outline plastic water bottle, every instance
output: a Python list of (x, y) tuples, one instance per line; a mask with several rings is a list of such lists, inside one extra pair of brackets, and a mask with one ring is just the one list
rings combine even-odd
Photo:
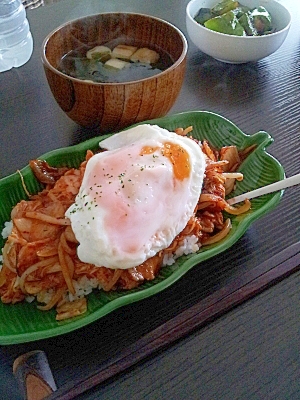
[(33, 49), (33, 41), (28, 22), (26, 16), (26, 12), (21, 0), (0, 0), (0, 72), (9, 70), (14, 67), (18, 67), (26, 63), (31, 57)]

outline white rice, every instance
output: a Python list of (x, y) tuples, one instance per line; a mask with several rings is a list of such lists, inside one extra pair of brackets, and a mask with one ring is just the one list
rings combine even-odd
[(3, 239), (7, 239), (10, 234), (11, 234), (13, 227), (13, 222), (11, 221), (7, 222), (5, 222), (4, 227), (1, 233), (3, 238)]
[[(5, 222), (4, 227), (2, 230), (1, 234), (3, 239), (7, 239), (10, 234), (11, 234), (13, 226), (13, 222), (11, 221), (7, 222)], [(2, 254), (3, 253), (3, 249), (1, 249), (0, 260), (0, 272), (2, 268), (3, 257)]]
[(199, 246), (197, 242), (198, 241), (196, 236), (195, 235), (191, 235), (191, 236), (186, 237), (183, 242), (177, 249), (174, 254), (165, 254), (164, 258), (163, 259), (163, 266), (169, 266), (175, 263), (175, 260), (183, 255), (186, 255), (194, 253), (198, 251), (199, 250)]
[(75, 291), (75, 295), (71, 294), (73, 293), (68, 293), (67, 296), (67, 300), (69, 301), (73, 301), (86, 296), (91, 293), (94, 289), (98, 288), (100, 289), (102, 287), (99, 287), (99, 283), (96, 278), (90, 279), (85, 276), (81, 276), (77, 281), (73, 281), (73, 283)]
[(25, 299), (26, 302), (31, 303), (35, 300), (35, 297), (33, 296), (26, 296)]

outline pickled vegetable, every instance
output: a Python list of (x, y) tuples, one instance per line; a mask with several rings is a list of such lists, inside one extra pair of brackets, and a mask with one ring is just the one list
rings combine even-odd
[(245, 30), (241, 24), (239, 22), (234, 12), (233, 11), (229, 11), (229, 12), (211, 19), (205, 22), (204, 25), (206, 28), (219, 32), (231, 35), (241, 36), (245, 36), (246, 35)]
[(251, 18), (249, 13), (244, 13), (240, 16), (239, 20), (240, 24), (241, 24), (245, 31), (247, 36), (257, 36), (258, 34), (258, 33), (253, 23), (253, 19)]
[(208, 20), (214, 17), (213, 13), (212, 13), (211, 9), (207, 8), (200, 8), (200, 9), (196, 15), (194, 19), (200, 24), (202, 25)]
[(259, 6), (251, 12), (251, 15), (253, 19), (253, 23), (256, 29), (259, 34), (265, 34), (266, 32), (270, 32), (272, 29), (272, 24), (271, 17), (267, 10), (263, 7)]
[(222, 33), (240, 36), (254, 36), (265, 35), (276, 31), (272, 25), (272, 19), (270, 14), (265, 7), (261, 6), (251, 9), (235, 0), (223, 0), (210, 9), (208, 8), (201, 8), (195, 16), (196, 21), (207, 28)]
[(235, 0), (223, 0), (215, 5), (211, 10), (213, 15), (218, 16), (222, 15), (226, 13), (239, 7), (239, 2)]

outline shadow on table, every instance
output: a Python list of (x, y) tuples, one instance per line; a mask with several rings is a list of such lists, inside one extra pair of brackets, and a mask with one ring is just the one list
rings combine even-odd
[(267, 74), (264, 65), (264, 60), (255, 63), (251, 62), (243, 64), (231, 64), (218, 61), (200, 52), (192, 55), (189, 61), (193, 73), (186, 77), (192, 90), (197, 90), (201, 96), (205, 95), (205, 97), (215, 103), (219, 103), (225, 101), (231, 103), (242, 101), (250, 101), (260, 93), (263, 86), (267, 81)]

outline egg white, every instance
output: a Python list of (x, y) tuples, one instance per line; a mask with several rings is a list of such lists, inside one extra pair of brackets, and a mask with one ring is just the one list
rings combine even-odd
[[(160, 251), (168, 247), (177, 235), (182, 231), (193, 214), (201, 192), (205, 168), (205, 158), (199, 145), (192, 140), (154, 125), (145, 125), (137, 126), (114, 135), (100, 142), (100, 146), (107, 150), (95, 155), (88, 161), (82, 184), (74, 204), (67, 210), (66, 215), (71, 221), (72, 228), (79, 243), (78, 256), (81, 261), (99, 266), (125, 269), (137, 266)], [(190, 170), (189, 176), (182, 180), (174, 179), (173, 163), (158, 150), (150, 154), (141, 154), (141, 149), (145, 146), (160, 147), (166, 142), (180, 145), (189, 154)]]

